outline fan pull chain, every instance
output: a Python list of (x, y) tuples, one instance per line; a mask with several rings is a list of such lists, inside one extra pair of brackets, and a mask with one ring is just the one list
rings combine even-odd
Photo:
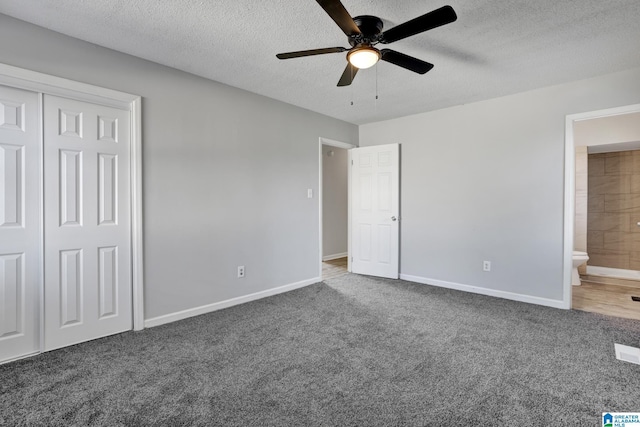
[(350, 67), (351, 79), (352, 84), (350, 84), (351, 102), (352, 107), (354, 105), (353, 98), (353, 88), (354, 72), (353, 67)]
[(375, 67), (375, 74), (376, 72), (375, 81), (375, 109), (377, 112), (377, 102), (379, 97), (378, 94), (378, 64), (376, 64)]

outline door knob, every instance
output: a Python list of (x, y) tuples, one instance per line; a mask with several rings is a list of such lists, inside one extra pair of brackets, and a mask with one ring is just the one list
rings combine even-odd
[(392, 216), (391, 219), (392, 221), (396, 221), (398, 219), (394, 216)]

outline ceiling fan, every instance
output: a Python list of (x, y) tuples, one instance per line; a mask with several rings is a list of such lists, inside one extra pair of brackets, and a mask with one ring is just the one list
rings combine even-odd
[(368, 68), (376, 64), (380, 59), (420, 74), (424, 74), (432, 69), (434, 65), (411, 56), (387, 48), (379, 50), (374, 46), (379, 43), (388, 44), (418, 34), (443, 25), (456, 21), (457, 16), (453, 8), (447, 5), (396, 26), (382, 33), (383, 23), (380, 18), (368, 15), (358, 16), (352, 18), (343, 5), (339, 0), (316, 0), (319, 4), (347, 36), (351, 48), (337, 47), (299, 51), (276, 54), (277, 58), (286, 59), (332, 53), (347, 52), (347, 59), (348, 63), (339, 81), (337, 86), (347, 86), (351, 84), (358, 70)]

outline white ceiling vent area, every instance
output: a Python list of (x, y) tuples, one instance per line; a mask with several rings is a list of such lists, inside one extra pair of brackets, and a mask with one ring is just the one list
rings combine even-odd
[(628, 362), (640, 365), (640, 348), (631, 347), (615, 343), (615, 348), (616, 358), (619, 360)]

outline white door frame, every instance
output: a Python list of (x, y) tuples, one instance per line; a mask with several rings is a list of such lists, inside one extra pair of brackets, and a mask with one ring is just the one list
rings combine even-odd
[[(130, 112), (131, 169), (130, 173), (131, 191), (131, 231), (133, 330), (138, 331), (144, 329), (144, 303), (143, 294), (144, 290), (143, 263), (142, 168), (142, 156), (141, 97), (139, 96), (74, 81), (24, 69), (0, 63), (0, 84), (43, 94), (49, 94), (126, 110)], [(44, 293), (42, 271), (40, 271), (40, 305), (42, 308)], [(41, 343), (45, 327), (40, 324)]]
[[(319, 155), (318, 159), (319, 165), (319, 184), (318, 188), (319, 212), (319, 264), (318, 277), (322, 280), (323, 235), (323, 161), (322, 146), (326, 145), (349, 150), (357, 147), (357, 145), (321, 137), (319, 139)], [(351, 223), (351, 177), (349, 172), (347, 185), (348, 187), (348, 225), (347, 230), (348, 246), (347, 255), (348, 261), (347, 270), (351, 272), (351, 235), (350, 231)], [(351, 162), (351, 152), (348, 150), (348, 166)]]
[(619, 115), (640, 112), (640, 104), (632, 105), (568, 115), (567, 114), (565, 124), (565, 141), (564, 212), (564, 241), (563, 248), (564, 252), (563, 273), (563, 297), (562, 308), (571, 309), (572, 305), (572, 288), (571, 281), (572, 261), (574, 242), (575, 212), (575, 158), (574, 123), (580, 121)]

